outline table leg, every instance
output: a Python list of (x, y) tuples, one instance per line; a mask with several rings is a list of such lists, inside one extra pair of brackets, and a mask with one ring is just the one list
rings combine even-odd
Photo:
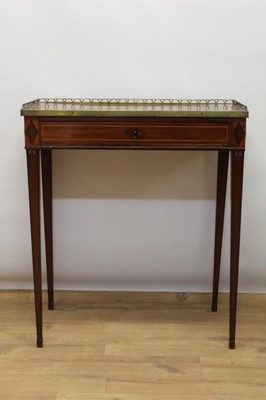
[(225, 203), (226, 195), (226, 191), (228, 170), (229, 150), (223, 150), (218, 152), (218, 164), (217, 183), (216, 206), (216, 215), (215, 238), (214, 261), (213, 283), (212, 306), (212, 311), (217, 311), (218, 292), (219, 286), (220, 269), (221, 255), (222, 243), (224, 220)]
[(40, 177), (39, 154), (39, 150), (27, 150), (27, 160), (28, 178), (29, 200), (30, 209), (31, 231), (32, 250), (33, 270), (34, 285), (35, 307), (36, 319), (37, 341), (37, 347), (43, 347), (42, 326), (42, 305), (41, 260), (40, 230)]
[(53, 246), (52, 223), (52, 153), (51, 149), (41, 149), (42, 171), (42, 177), (43, 199), (44, 219), (45, 241), (46, 255), (47, 275), (48, 297), (48, 308), (53, 311), (54, 307), (54, 295), (53, 272)]
[(241, 218), (242, 192), (243, 180), (244, 154), (244, 151), (233, 150), (231, 153), (231, 243), (230, 266), (230, 316), (229, 339), (229, 349), (235, 349), (235, 343), (236, 317), (237, 303), (238, 279), (239, 263), (240, 238)]

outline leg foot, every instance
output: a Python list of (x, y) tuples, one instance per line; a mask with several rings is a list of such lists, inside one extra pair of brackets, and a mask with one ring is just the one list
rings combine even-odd
[(37, 338), (37, 348), (42, 348), (43, 346), (43, 338)]
[(211, 311), (213, 312), (217, 312), (217, 302), (216, 304), (212, 304), (212, 308)]
[(235, 341), (229, 341), (229, 349), (235, 349)]

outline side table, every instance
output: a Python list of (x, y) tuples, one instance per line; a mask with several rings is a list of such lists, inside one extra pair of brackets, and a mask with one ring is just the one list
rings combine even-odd
[(52, 206), (52, 149), (83, 149), (160, 150), (197, 150), (218, 151), (218, 159), (216, 217), (213, 284), (212, 311), (217, 311), (218, 292), (224, 215), (229, 153), (231, 157), (231, 240), (230, 273), (229, 349), (235, 348), (235, 339), (238, 281), (241, 215), (243, 174), (246, 128), (247, 107), (235, 100), (127, 99), (38, 99), (22, 105), (21, 114), (24, 118), (25, 145), (27, 157), (33, 268), (37, 338), (37, 347), (43, 347), (42, 322), (42, 308), (40, 218), (40, 154), (41, 162), (47, 271), (48, 291), (48, 309), (54, 309)]

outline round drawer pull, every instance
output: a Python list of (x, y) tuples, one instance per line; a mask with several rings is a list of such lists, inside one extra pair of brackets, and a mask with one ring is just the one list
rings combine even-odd
[(137, 129), (133, 129), (129, 131), (129, 137), (133, 139), (137, 139), (137, 138), (141, 137), (142, 133), (142, 131)]

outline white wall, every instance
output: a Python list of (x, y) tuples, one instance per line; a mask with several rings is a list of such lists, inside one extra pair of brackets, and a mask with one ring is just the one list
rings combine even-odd
[[(131, 0), (74, 0), (0, 0), (0, 153), (0, 179), (1, 185), (0, 208), (0, 276), (2, 288), (32, 288), (29, 219), (25, 157), (23, 138), (23, 121), (19, 114), (21, 103), (40, 97), (123, 97), (186, 98), (235, 98), (248, 105), (250, 112), (245, 171), (241, 254), (240, 291), (266, 292), (266, 248), (265, 244), (266, 198), (265, 174), (266, 170), (266, 120), (265, 116), (266, 98), (266, 3), (262, 0)], [(213, 250), (216, 163), (216, 153), (170, 152), (90, 152), (62, 151), (54, 154), (54, 209), (55, 275), (57, 288), (207, 291), (211, 290)], [(229, 209), (227, 204), (222, 269), (221, 290), (228, 291)]]

